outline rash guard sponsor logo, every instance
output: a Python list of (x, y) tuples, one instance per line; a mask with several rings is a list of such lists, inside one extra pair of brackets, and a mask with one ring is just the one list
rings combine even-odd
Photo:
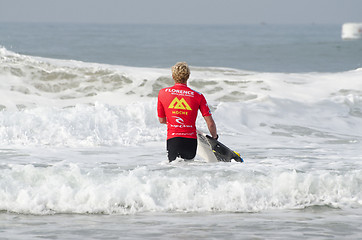
[(184, 120), (180, 117), (175, 116), (173, 117), (177, 119), (175, 121), (179, 124), (184, 124)]
[(172, 114), (181, 115), (188, 115), (188, 112), (184, 111), (172, 111)]
[(191, 128), (195, 127), (193, 125), (185, 124), (184, 119), (180, 118), (182, 117), (172, 116), (176, 119), (175, 120), (178, 125), (170, 124), (171, 127), (176, 128)]
[(165, 92), (169, 92), (173, 94), (183, 95), (186, 96), (184, 95), (189, 96), (194, 96), (194, 91), (190, 90), (186, 90), (172, 89), (169, 88), (165, 89)]
[(187, 110), (192, 110), (191, 108), (185, 100), (186, 99), (182, 98), (179, 100), (176, 96), (170, 104), (168, 108), (174, 109)]
[(170, 135), (175, 136), (192, 136), (196, 134), (193, 132), (189, 133), (173, 133)]
[(191, 125), (187, 125), (183, 124), (177, 125), (170, 124), (170, 127), (175, 128), (192, 128), (195, 126)]

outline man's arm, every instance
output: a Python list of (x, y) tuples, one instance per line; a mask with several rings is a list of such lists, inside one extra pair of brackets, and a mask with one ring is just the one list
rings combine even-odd
[(216, 125), (211, 115), (209, 116), (205, 116), (204, 118), (206, 122), (210, 133), (212, 137), (216, 139), (218, 138)]
[(159, 116), (159, 122), (162, 124), (166, 124), (167, 123), (166, 118), (167, 117), (161, 118)]

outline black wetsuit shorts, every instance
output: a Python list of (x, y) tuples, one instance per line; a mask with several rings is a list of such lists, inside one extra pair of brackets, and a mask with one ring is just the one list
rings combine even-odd
[(175, 137), (167, 140), (167, 146), (168, 158), (170, 162), (175, 160), (178, 156), (179, 157), (185, 160), (191, 160), (195, 158), (197, 147), (197, 139), (179, 137)]

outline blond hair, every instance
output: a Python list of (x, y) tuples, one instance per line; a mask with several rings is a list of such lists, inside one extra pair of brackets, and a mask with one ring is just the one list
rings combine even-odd
[(176, 83), (186, 83), (188, 79), (190, 74), (190, 70), (187, 63), (185, 62), (177, 62), (172, 68), (172, 76)]

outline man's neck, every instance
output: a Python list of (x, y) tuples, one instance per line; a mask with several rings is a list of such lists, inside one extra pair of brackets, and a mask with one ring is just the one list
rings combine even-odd
[(187, 86), (187, 83), (175, 83), (175, 85)]

